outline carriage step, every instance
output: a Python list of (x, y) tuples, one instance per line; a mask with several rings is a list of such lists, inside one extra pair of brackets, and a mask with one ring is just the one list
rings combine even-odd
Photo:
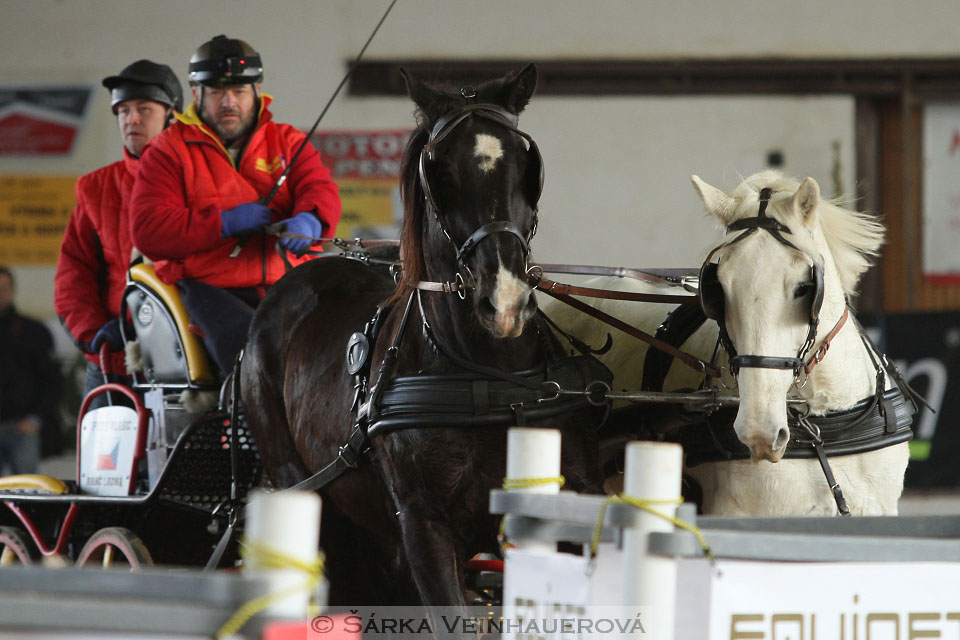
[(33, 494), (62, 495), (70, 492), (68, 485), (62, 480), (49, 476), (37, 474), (24, 474), (0, 477), (0, 491), (8, 493)]

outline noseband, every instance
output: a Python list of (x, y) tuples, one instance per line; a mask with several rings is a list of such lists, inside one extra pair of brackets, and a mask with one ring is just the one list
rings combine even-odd
[[(428, 140), (421, 151), (419, 161), (419, 181), (423, 192), (427, 211), (433, 214), (443, 235), (449, 240), (455, 251), (457, 266), (454, 283), (443, 283), (442, 287), (420, 287), (432, 290), (455, 291), (465, 300), (467, 290), (473, 288), (475, 279), (465, 262), (483, 239), (495, 234), (510, 234), (519, 241), (525, 263), (529, 256), (529, 244), (536, 232), (538, 220), (537, 207), (543, 184), (543, 163), (536, 143), (529, 135), (517, 128), (517, 116), (497, 105), (485, 103), (470, 103), (441, 117), (432, 128)], [(473, 232), (462, 244), (458, 245), (446, 228), (426, 174), (426, 162), (434, 160), (434, 148), (459, 125), (471, 117), (481, 118), (498, 124), (526, 140), (528, 145), (528, 167), (538, 172), (533, 201), (533, 223), (528, 234), (524, 235), (517, 225), (509, 221), (495, 221), (483, 225)], [(476, 99), (472, 88), (466, 87), (460, 90), (465, 99)]]
[[(759, 194), (758, 216), (736, 220), (727, 227), (728, 232), (741, 231), (738, 235), (714, 248), (708, 255), (700, 269), (700, 294), (701, 304), (706, 315), (718, 323), (720, 330), (720, 339), (729, 356), (731, 372), (736, 375), (740, 368), (792, 369), (797, 377), (803, 369), (809, 373), (829, 346), (829, 340), (835, 336), (849, 314), (845, 312), (821, 349), (817, 351), (810, 363), (805, 363), (804, 358), (815, 343), (824, 293), (822, 261), (814, 258), (784, 237), (782, 233), (792, 233), (790, 229), (777, 220), (766, 215), (766, 209), (773, 191), (769, 188), (763, 188)], [(807, 336), (799, 349), (796, 357), (787, 357), (756, 355), (738, 355), (726, 329), (724, 317), (724, 293), (718, 279), (718, 263), (711, 262), (711, 258), (719, 250), (739, 242), (756, 232), (758, 228), (767, 231), (780, 243), (809, 257), (811, 262), (811, 277), (814, 289), (809, 311)]]

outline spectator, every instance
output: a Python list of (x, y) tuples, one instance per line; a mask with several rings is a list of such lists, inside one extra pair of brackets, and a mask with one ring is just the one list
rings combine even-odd
[(0, 473), (26, 474), (36, 473), (41, 453), (42, 431), (55, 430), (51, 435), (59, 436), (59, 398), (62, 379), (60, 370), (52, 355), (53, 343), (49, 330), (41, 323), (18, 313), (14, 305), (15, 284), (13, 275), (9, 268), (0, 265)]

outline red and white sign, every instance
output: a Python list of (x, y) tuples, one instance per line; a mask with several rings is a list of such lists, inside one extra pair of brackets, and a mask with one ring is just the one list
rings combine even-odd
[(321, 154), (324, 163), (330, 170), (334, 178), (391, 179), (396, 180), (399, 176), (403, 151), (410, 134), (409, 130), (352, 130), (348, 131), (321, 131), (314, 134), (311, 140)]
[(66, 155), (72, 152), (74, 142), (83, 123), (87, 107), (90, 101), (91, 91), (89, 87), (79, 88), (65, 87), (55, 88), (41, 87), (37, 88), (0, 88), (0, 156), (53, 155)]
[(342, 205), (342, 216), (334, 235), (347, 238), (397, 238), (402, 212), (399, 191), (400, 167), (404, 150), (411, 132), (404, 129), (383, 130), (344, 130), (315, 132), (311, 140), (320, 153), (324, 165), (329, 169), (338, 186)]

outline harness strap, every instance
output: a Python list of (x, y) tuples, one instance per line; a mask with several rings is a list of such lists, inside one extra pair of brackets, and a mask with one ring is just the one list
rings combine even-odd
[(339, 448), (337, 457), (317, 472), (289, 489), (295, 490), (314, 491), (321, 489), (348, 470), (356, 468), (359, 458), (368, 449), (369, 441), (366, 425), (376, 409), (376, 401), (382, 393), (385, 380), (392, 376), (396, 363), (397, 353), (412, 306), (413, 294), (409, 298), (401, 321), (397, 329), (393, 342), (382, 361), (377, 380), (371, 391), (369, 400), (362, 404), (358, 412), (358, 419), (346, 443)]
[(337, 457), (316, 473), (288, 489), (296, 491), (315, 491), (321, 489), (348, 470), (357, 468), (357, 464), (360, 457), (366, 449), (368, 444), (367, 434), (361, 423), (357, 423), (354, 428), (346, 444), (340, 447)]
[(822, 441), (818, 440), (813, 443), (819, 462), (838, 508), (838, 511), (841, 516), (850, 516), (851, 514), (844, 497), (841, 489), (833, 473), (822, 445)]
[(536, 288), (547, 293), (551, 292), (566, 295), (578, 295), (596, 298), (645, 302), (655, 302), (681, 304), (698, 299), (696, 295), (681, 295), (631, 292), (600, 289), (573, 285), (556, 282), (539, 276), (534, 284)]
[(504, 380), (517, 385), (543, 392), (549, 388), (546, 384), (534, 382), (522, 376), (495, 368), (477, 364), (457, 355), (450, 349), (444, 346), (433, 331), (426, 317), (419, 292), (419, 290), (415, 290), (419, 309), (423, 323), (424, 330), (428, 338), (443, 354), (457, 365), (461, 367), (489, 377)]
[[(823, 359), (829, 349), (830, 344), (842, 328), (849, 317), (849, 306), (845, 305), (843, 314), (833, 328), (821, 343), (821, 345), (806, 364), (804, 368), (804, 372), (809, 375), (817, 364)], [(868, 352), (871, 350), (868, 347)]]
[(690, 288), (685, 284), (690, 278), (694, 278), (699, 274), (696, 270), (677, 268), (667, 268), (663, 269), (649, 268), (635, 269), (631, 268), (588, 265), (582, 265), (551, 263), (539, 263), (530, 266), (538, 268), (544, 272), (572, 274), (579, 275), (601, 275), (614, 276), (677, 286), (684, 286), (695, 293), (695, 288)]

